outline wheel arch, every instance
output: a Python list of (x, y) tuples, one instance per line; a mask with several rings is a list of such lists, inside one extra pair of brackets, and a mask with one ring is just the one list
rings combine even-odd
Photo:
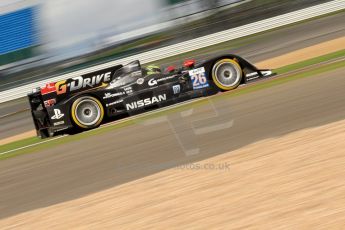
[(245, 69), (249, 68), (251, 72), (252, 71), (256, 71), (256, 67), (244, 59), (239, 56), (232, 54), (228, 54), (226, 55), (218, 56), (207, 61), (202, 64), (205, 68), (209, 81), (213, 83), (211, 84), (220, 91), (224, 91), (221, 89), (220, 90), (213, 78), (213, 72), (212, 74), (213, 68), (219, 61), (227, 59), (230, 59), (236, 62), (239, 66), (241, 70), (242, 74), (242, 78), (240, 84), (243, 84), (245, 81)]
[(247, 69), (252, 72), (254, 72), (258, 71), (258, 70), (255, 65), (254, 65), (242, 57), (239, 56), (234, 54), (224, 54), (226, 55), (221, 55), (208, 60), (207, 62), (202, 63), (202, 66), (205, 66), (207, 72), (212, 71), (212, 67), (220, 60), (225, 59), (232, 59), (236, 61), (240, 66), (243, 69), (241, 70)]

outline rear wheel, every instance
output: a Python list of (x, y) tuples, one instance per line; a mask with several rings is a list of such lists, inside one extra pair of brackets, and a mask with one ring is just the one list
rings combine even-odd
[(89, 96), (82, 96), (74, 101), (71, 108), (71, 113), (73, 122), (80, 128), (85, 129), (89, 129), (97, 127), (100, 125), (103, 119), (104, 115), (104, 110), (103, 106), (99, 100), (93, 97)]
[(230, 90), (234, 89), (238, 87), (242, 80), (242, 70), (239, 64), (235, 61), (231, 59), (224, 59), (217, 61), (214, 65), (212, 69), (212, 78), (215, 84), (219, 89), (227, 91)]

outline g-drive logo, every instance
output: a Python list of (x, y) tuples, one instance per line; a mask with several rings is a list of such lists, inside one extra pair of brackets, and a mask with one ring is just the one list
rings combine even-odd
[(173, 76), (169, 76), (157, 79), (157, 80), (153, 78), (148, 81), (148, 85), (152, 87), (153, 86), (158, 85), (159, 82), (166, 81), (172, 79), (176, 77), (176, 75), (171, 75)]
[(81, 76), (73, 78), (71, 82), (67, 83), (66, 84), (66, 80), (60, 81), (55, 84), (56, 90), (56, 92), (58, 95), (66, 93), (68, 89), (72, 92), (83, 88), (90, 87), (94, 87), (98, 85), (102, 82), (109, 82), (111, 79), (111, 72), (107, 72), (107, 73), (102, 74), (86, 78), (85, 78)]
[(126, 107), (127, 111), (132, 110), (146, 106), (158, 103), (167, 100), (167, 98), (166, 94), (162, 94), (164, 95), (153, 96), (152, 98), (148, 98), (141, 100), (136, 101), (129, 104), (126, 104)]
[(52, 120), (58, 120), (64, 117), (64, 114), (60, 112), (62, 111), (59, 109), (54, 109), (54, 116), (51, 117)]

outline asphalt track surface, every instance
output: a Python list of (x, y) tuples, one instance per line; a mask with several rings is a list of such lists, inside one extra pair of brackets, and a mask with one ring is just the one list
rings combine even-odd
[(44, 207), (74, 199), (135, 180), (179, 165), (198, 161), (232, 151), (264, 139), (277, 137), (306, 128), (315, 127), (345, 119), (345, 67), (337, 70), (323, 74), (293, 81), (287, 83), (236, 97), (227, 98), (222, 96), (219, 100), (210, 99), (207, 103), (193, 109), (174, 113), (139, 122), (133, 125), (117, 129), (112, 131), (31, 154), (24, 155), (0, 161), (0, 219), (24, 212)]
[[(341, 13), (336, 15), (285, 28), (258, 36), (249, 44), (242, 45), (236, 48), (222, 51), (222, 53), (230, 52), (241, 55), (255, 63), (264, 60), (271, 58), (325, 41), (345, 36), (345, 13)], [(24, 99), (1, 104), (0, 105), (0, 138), (10, 137), (34, 129), (30, 114), (28, 111), (16, 114), (16, 115), (1, 118), (2, 116), (28, 108), (28, 104), (25, 98)], [(209, 53), (200, 55), (197, 59), (204, 58), (216, 55), (216, 52), (207, 52)]]

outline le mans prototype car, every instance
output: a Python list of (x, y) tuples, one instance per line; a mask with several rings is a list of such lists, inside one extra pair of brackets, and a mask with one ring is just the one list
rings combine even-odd
[(194, 98), (212, 95), (219, 92), (232, 90), (242, 84), (262, 78), (266, 78), (275, 75), (269, 70), (260, 70), (246, 60), (236, 55), (229, 54), (217, 57), (198, 63), (193, 60), (186, 60), (181, 68), (170, 66), (164, 71), (155, 66), (142, 67), (139, 61), (134, 61), (126, 65), (120, 65), (69, 79), (47, 84), (45, 87), (34, 89), (32, 93), (28, 94), (34, 124), (37, 131), (37, 136), (45, 138), (64, 133), (74, 133), (95, 128), (105, 121), (118, 119)]

